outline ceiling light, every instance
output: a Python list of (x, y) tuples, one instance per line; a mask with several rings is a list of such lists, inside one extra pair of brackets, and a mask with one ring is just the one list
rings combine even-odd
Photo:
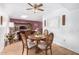
[(33, 4), (29, 3), (27, 4), (31, 7), (26, 9), (27, 10), (31, 10), (35, 13), (37, 13), (39, 11), (44, 11), (44, 9), (40, 8), (44, 6), (43, 5), (42, 3), (39, 4), (35, 3)]

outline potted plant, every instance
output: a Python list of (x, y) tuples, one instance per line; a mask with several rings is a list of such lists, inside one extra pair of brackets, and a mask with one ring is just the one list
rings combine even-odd
[(14, 38), (14, 34), (10, 34), (10, 33), (6, 36), (9, 41), (10, 44), (13, 43)]

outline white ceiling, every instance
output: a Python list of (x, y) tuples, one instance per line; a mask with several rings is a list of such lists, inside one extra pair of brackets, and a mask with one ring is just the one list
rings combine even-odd
[(70, 11), (74, 11), (79, 9), (79, 4), (77, 3), (43, 3), (44, 7), (43, 5), (44, 12), (33, 13), (31, 10), (25, 10), (30, 7), (26, 2), (26, 4), (24, 3), (3, 3), (5, 4), (0, 4), (1, 8), (3, 8), (3, 9), (10, 17), (11, 18), (21, 18), (22, 15), (26, 15), (29, 16), (25, 19), (30, 20), (34, 20), (41, 21), (44, 14), (48, 14), (48, 15), (53, 11), (54, 12), (59, 9), (61, 8), (65, 8)]
[(71, 11), (78, 10), (79, 8), (79, 3), (68, 3), (64, 4), (65, 3), (61, 4), (61, 5)]

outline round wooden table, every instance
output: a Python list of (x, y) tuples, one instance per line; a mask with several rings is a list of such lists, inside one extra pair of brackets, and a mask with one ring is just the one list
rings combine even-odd
[(27, 37), (33, 41), (36, 41), (36, 53), (40, 52), (39, 51), (38, 44), (40, 41), (41, 40), (45, 41), (46, 37), (43, 35), (31, 35)]

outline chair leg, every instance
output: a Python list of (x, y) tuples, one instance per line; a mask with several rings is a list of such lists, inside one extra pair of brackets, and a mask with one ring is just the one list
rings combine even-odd
[(50, 52), (52, 56), (52, 46), (50, 46)]
[(28, 54), (28, 47), (27, 49), (27, 56)]
[(47, 50), (46, 48), (45, 53), (47, 56)]
[(24, 44), (23, 47), (22, 54), (23, 56), (24, 50)]

